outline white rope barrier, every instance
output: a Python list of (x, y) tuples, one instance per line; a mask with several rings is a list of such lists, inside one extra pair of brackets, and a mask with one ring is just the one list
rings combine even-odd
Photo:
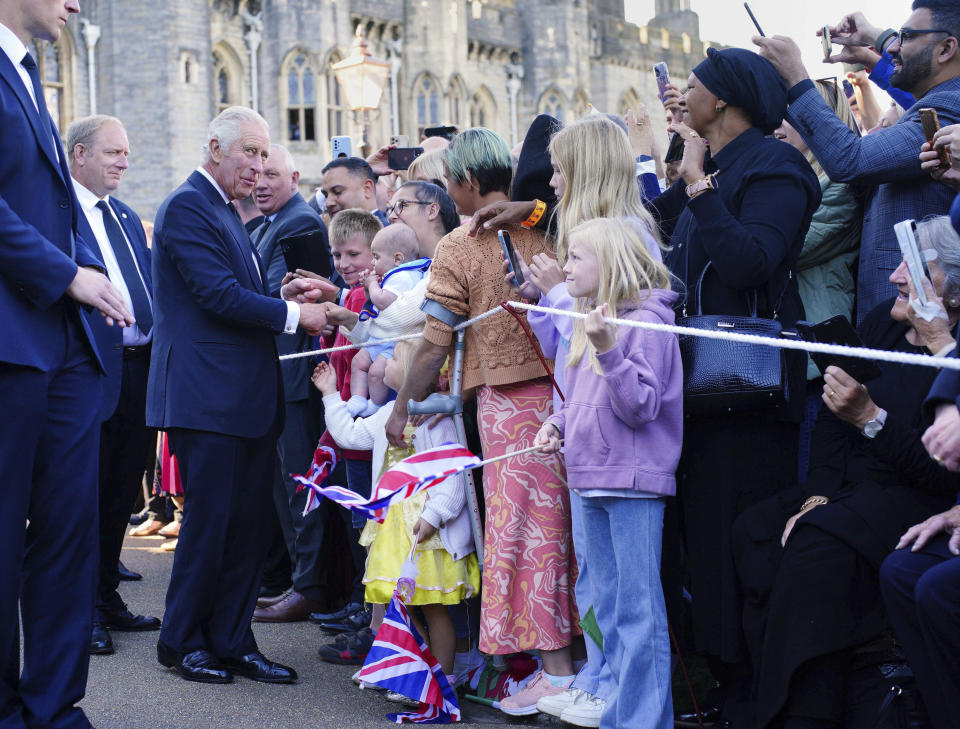
[[(960, 370), (960, 359), (919, 354), (878, 350), (862, 347), (852, 347), (754, 335), (720, 331), (697, 329), (679, 326), (606, 317), (605, 321), (617, 325), (689, 336), (696, 336), (815, 353), (831, 354), (887, 362)], [(422, 337), (422, 332), (389, 339), (376, 339), (357, 344), (353, 344), (279, 356), (281, 361), (365, 347), (371, 345), (418, 339)], [(579, 312), (545, 307), (524, 302), (509, 301), (505, 304), (511, 308), (581, 319), (585, 319), (587, 315)], [(455, 331), (463, 329), (498, 313), (505, 313), (502, 307), (498, 306), (453, 327)]]

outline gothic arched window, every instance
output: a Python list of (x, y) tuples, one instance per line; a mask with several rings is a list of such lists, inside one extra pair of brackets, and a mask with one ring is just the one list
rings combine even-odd
[(417, 129), (418, 139), (422, 137), (424, 128), (438, 125), (440, 121), (439, 111), (440, 107), (440, 95), (436, 82), (428, 76), (424, 76), (419, 80), (415, 92)]
[(316, 104), (315, 77), (314, 72), (306, 55), (297, 51), (289, 64), (286, 73), (287, 101), (287, 140), (292, 141), (316, 141), (316, 124), (315, 120)]
[(333, 65), (343, 59), (338, 55), (333, 55), (330, 59), (326, 76), (327, 104), (327, 124), (328, 136), (346, 136), (348, 132), (347, 119), (347, 109), (340, 86), (332, 69)]
[(554, 89), (549, 89), (541, 98), (538, 110), (542, 114), (548, 114), (563, 123), (565, 119), (565, 101), (561, 95)]

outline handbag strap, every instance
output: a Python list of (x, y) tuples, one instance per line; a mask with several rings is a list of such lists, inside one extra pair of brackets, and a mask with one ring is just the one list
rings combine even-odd
[[(702, 285), (707, 272), (712, 265), (712, 261), (708, 260), (698, 277), (695, 288), (696, 308), (696, 315), (702, 315)], [(744, 292), (750, 317), (758, 318), (758, 291), (755, 287), (751, 292)], [(781, 290), (771, 315), (772, 319), (776, 320), (790, 281), (793, 275), (792, 268), (787, 271), (787, 279)], [(689, 289), (684, 291), (684, 299), (682, 309), (682, 316), (686, 316), (687, 300)], [(689, 243), (685, 253), (685, 267), (689, 275)]]

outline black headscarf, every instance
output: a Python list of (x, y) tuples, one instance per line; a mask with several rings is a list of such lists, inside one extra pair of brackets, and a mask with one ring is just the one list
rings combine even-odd
[(562, 124), (556, 119), (546, 114), (541, 114), (534, 119), (526, 134), (513, 180), (510, 198), (515, 201), (543, 200), (548, 206), (557, 202), (549, 182), (553, 174), (548, 148), (550, 140), (554, 134), (562, 128)]
[(693, 73), (709, 91), (732, 106), (742, 108), (749, 116), (753, 124), (768, 135), (780, 126), (787, 111), (787, 89), (779, 74), (771, 63), (754, 52), (735, 48), (720, 50), (710, 47), (707, 53), (707, 58), (694, 68)]

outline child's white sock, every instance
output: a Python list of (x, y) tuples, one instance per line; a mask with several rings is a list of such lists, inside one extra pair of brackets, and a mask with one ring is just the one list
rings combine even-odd
[(372, 399), (365, 401), (365, 407), (359, 414), (360, 417), (368, 417), (374, 414), (379, 410), (381, 406), (376, 404)]
[(346, 403), (346, 408), (351, 415), (355, 417), (360, 416), (367, 406), (367, 399), (357, 395), (352, 395)]
[(544, 677), (554, 686), (561, 688), (565, 688), (569, 687), (575, 677), (574, 675), (564, 676), (555, 676), (548, 674), (544, 669), (543, 673)]

